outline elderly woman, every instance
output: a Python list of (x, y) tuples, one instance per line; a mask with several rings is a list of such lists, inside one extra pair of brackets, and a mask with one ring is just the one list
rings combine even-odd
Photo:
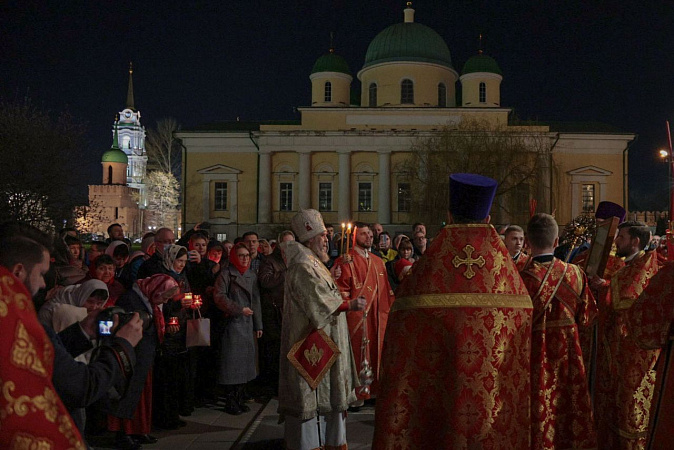
[(104, 307), (109, 307), (114, 306), (117, 300), (126, 290), (122, 284), (114, 278), (115, 272), (115, 263), (111, 256), (104, 254), (94, 259), (90, 264), (88, 274), (79, 282), (82, 283), (88, 280), (95, 279), (101, 280), (107, 285), (109, 293), (108, 300)]
[(255, 339), (262, 337), (262, 322), (259, 289), (255, 273), (249, 269), (251, 260), (249, 251), (242, 242), (232, 248), (229, 258), (230, 265), (223, 268), (216, 282), (214, 299), (216, 307), (223, 311), (222, 332), (220, 338), (220, 352), (218, 378), (218, 384), (224, 385), (226, 396), (225, 413), (239, 415), (250, 410), (243, 398), (244, 384), (256, 378), (255, 349)]
[(102, 308), (108, 299), (109, 294), (107, 285), (100, 280), (92, 279), (81, 284), (73, 285), (58, 289), (49, 294), (54, 296), (42, 306), (38, 314), (38, 317), (42, 323), (52, 328), (57, 332), (61, 331), (76, 322), (84, 319), (89, 312)]
[(156, 349), (176, 328), (166, 324), (161, 310), (169, 300), (180, 298), (178, 283), (171, 277), (165, 274), (157, 274), (147, 278), (139, 280), (117, 300), (117, 306), (124, 308), (128, 312), (143, 311), (152, 315), (152, 322), (144, 328), (143, 337), (136, 348), (136, 364), (125, 396), (114, 406), (108, 419), (108, 426), (111, 431), (117, 432), (115, 443), (117, 448), (140, 448), (139, 444), (151, 444), (158, 440), (149, 435), (152, 422), (152, 368), (155, 358)]

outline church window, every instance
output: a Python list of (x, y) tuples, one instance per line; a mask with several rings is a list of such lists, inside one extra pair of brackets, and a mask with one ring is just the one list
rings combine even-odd
[(414, 86), (413, 81), (408, 79), (404, 79), (401, 83), (401, 104), (414, 104)]
[(327, 81), (325, 84), (324, 91), (324, 101), (327, 102), (331, 102), (332, 100), (332, 95), (331, 82)]
[(326, 182), (320, 182), (319, 185), (319, 211), (332, 211), (332, 183)]
[(376, 83), (371, 83), (369, 86), (369, 106), (372, 107), (376, 107), (377, 105), (377, 87)]
[(397, 199), (398, 209), (397, 207), (398, 212), (410, 212), (411, 208), (411, 188), (410, 183), (398, 183), (398, 195)]
[(113, 182), (113, 169), (111, 165), (109, 166), (108, 167), (108, 183), (106, 184), (112, 184)]
[(118, 219), (119, 217), (119, 208), (117, 207), (115, 207), (115, 219)]
[(293, 211), (293, 183), (280, 183), (280, 211)]
[(595, 210), (595, 184), (582, 184), (582, 212), (592, 214)]
[(447, 105), (447, 96), (446, 87), (444, 83), (440, 83), (438, 86), (438, 106), (441, 107), (446, 107)]
[(227, 211), (227, 182), (215, 182), (215, 193), (214, 191), (215, 202), (214, 209), (217, 211)]
[(368, 182), (359, 182), (358, 185), (358, 211), (372, 211), (372, 183)]
[(479, 102), (482, 103), (486, 103), (486, 83), (482, 82), (479, 85)]

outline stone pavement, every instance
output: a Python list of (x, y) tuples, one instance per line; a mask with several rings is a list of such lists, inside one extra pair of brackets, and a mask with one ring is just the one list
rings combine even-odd
[[(154, 450), (223, 450), (227, 449), (240, 450), (283, 450), (283, 425), (278, 423), (277, 400), (275, 399), (247, 403), (252, 410), (237, 417), (224, 413), (221, 404), (196, 409), (191, 416), (181, 418), (187, 422), (186, 426), (177, 430), (167, 431), (153, 431), (153, 435), (159, 438), (159, 442), (152, 445), (144, 445), (143, 449)], [(374, 407), (365, 406), (357, 413), (348, 412), (347, 425), (347, 435), (350, 450), (370, 449), (374, 428)], [(113, 448), (111, 439), (100, 438), (90, 442), (97, 449)]]

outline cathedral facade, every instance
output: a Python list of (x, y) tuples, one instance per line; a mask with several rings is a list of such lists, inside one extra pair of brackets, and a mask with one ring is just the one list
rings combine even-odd
[[(183, 171), (183, 228), (187, 229), (202, 221), (211, 222), (213, 233), (222, 239), (235, 237), (250, 229), (269, 236), (286, 226), (301, 207), (320, 210), (326, 222), (336, 224), (346, 221), (380, 222), (390, 231), (408, 230), (416, 219), (411, 213), (410, 173), (401, 171), (416, 142), (436, 136), (448, 127), (456, 127), (465, 121), (478, 120), (498, 128), (516, 128), (509, 121), (511, 109), (500, 104), (500, 89), (503, 76), (496, 60), (480, 52), (466, 61), (460, 74), (454, 67), (448, 47), (440, 35), (430, 28), (414, 21), (414, 9), (408, 7), (404, 12), (403, 22), (392, 25), (379, 33), (369, 45), (363, 67), (355, 74), (360, 82), (360, 101), (351, 101), (353, 75), (346, 61), (332, 50), (317, 60), (310, 75), (312, 97), (310, 106), (299, 108), (301, 119), (298, 124), (224, 124), (177, 132), (184, 146)], [(528, 131), (545, 137), (547, 158), (540, 168), (537, 212), (555, 212), (558, 222), (565, 223), (605, 199), (622, 204), (627, 196), (627, 150), (635, 134), (586, 131), (558, 130), (546, 125), (527, 126)], [(529, 208), (524, 206), (502, 222), (522, 223), (529, 218)]]

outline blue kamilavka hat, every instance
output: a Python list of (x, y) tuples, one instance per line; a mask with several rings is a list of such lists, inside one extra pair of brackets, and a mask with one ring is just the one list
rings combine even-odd
[(609, 219), (613, 217), (617, 217), (621, 223), (625, 221), (626, 213), (625, 209), (621, 206), (615, 203), (608, 201), (603, 201), (599, 203), (595, 215), (596, 219)]
[(450, 174), (450, 202), (449, 209), (452, 215), (474, 220), (484, 220), (489, 214), (496, 191), (497, 187), (497, 183), (494, 179), (476, 174), (462, 173)]

